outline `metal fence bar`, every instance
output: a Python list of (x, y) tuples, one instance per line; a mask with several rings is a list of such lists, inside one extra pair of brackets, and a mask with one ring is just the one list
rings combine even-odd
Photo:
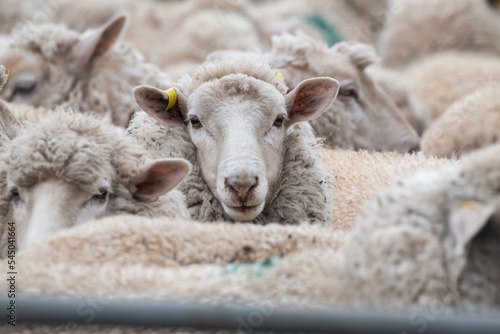
[[(123, 300), (112, 298), (104, 304), (99, 305), (92, 310), (92, 305), (87, 299), (65, 298), (57, 298), (45, 296), (25, 296), (17, 298), (16, 324), (39, 323), (49, 324), (54, 323), (99, 324), (178, 328), (183, 327), (203, 329), (223, 329), (234, 330), (240, 333), (253, 333), (257, 331), (328, 333), (358, 334), (385, 333), (466, 334), (476, 333), (489, 334), (500, 334), (500, 313), (486, 317), (466, 317), (444, 316), (429, 318), (412, 314), (397, 314), (388, 312), (333, 310), (300, 310), (274, 305), (266, 310), (258, 307), (245, 306), (241, 304), (229, 306), (214, 306), (203, 304), (167, 301)], [(10, 302), (4, 297), (0, 297), (1, 309)]]

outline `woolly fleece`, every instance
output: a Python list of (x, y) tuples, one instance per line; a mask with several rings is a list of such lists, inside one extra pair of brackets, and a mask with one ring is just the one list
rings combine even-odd
[(457, 161), (427, 157), (423, 153), (402, 155), (394, 152), (374, 152), (362, 150), (357, 151), (335, 148), (323, 147), (319, 149), (321, 158), (332, 178), (333, 215), (333, 226), (338, 229), (348, 229), (354, 226), (364, 203), (374, 198), (380, 189), (393, 185), (400, 179), (407, 178), (419, 171), (428, 171), (433, 170), (441, 166), (456, 165)]

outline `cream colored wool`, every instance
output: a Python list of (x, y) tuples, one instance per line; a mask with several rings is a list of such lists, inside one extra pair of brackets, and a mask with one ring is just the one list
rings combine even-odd
[(289, 87), (293, 88), (304, 79), (321, 76), (329, 76), (339, 81), (341, 86), (337, 98), (323, 114), (310, 122), (314, 130), (316, 136), (323, 138), (326, 145), (344, 148), (363, 149), (372, 149), (378, 151), (397, 151), (403, 153), (416, 150), (419, 144), (419, 139), (417, 133), (410, 125), (393, 101), (381, 88), (367, 68), (378, 60), (375, 51), (371, 45), (352, 42), (343, 42), (330, 47), (320, 40), (311, 37), (299, 32), (295, 34), (283, 34), (272, 38), (273, 48), (266, 56), (272, 66), (280, 69)]
[[(131, 92), (134, 87), (140, 84), (166, 85), (167, 81), (165, 75), (154, 65), (145, 61), (144, 57), (130, 45), (118, 41), (127, 21), (126, 16), (117, 16), (102, 27), (82, 33), (77, 32), (60, 25), (46, 24), (37, 26), (27, 24), (12, 32), (8, 47), (0, 49), (0, 62), (6, 66), (10, 73), (8, 82), (2, 94), (3, 98), (13, 102), (41, 106), (50, 109), (67, 102), (76, 110), (98, 114), (105, 119), (110, 119), (116, 125), (126, 127), (136, 108)], [(15, 94), (18, 81), (22, 83), (26, 76), (35, 78), (36, 85), (31, 94)], [(105, 31), (106, 26), (110, 28), (100, 39), (94, 39), (100, 31)], [(85, 56), (90, 51), (89, 58)], [(98, 44), (92, 44), (99, 40)]]
[(494, 55), (500, 54), (500, 17), (498, 13), (498, 2), (483, 0), (428, 0), (424, 1), (416, 0), (401, 0), (397, 8), (389, 17), (389, 21), (382, 34), (379, 43), (379, 50), (385, 66), (392, 67), (404, 66), (426, 55), (446, 51), (453, 50), (488, 53)]
[[(313, 148), (319, 144), (308, 124), (296, 124), (287, 130), (282, 172), (277, 185), (269, 191), (264, 209), (252, 222), (259, 224), (277, 223), (290, 224), (297, 224), (305, 221), (330, 224), (331, 220), (331, 202), (328, 188), (329, 176), (319, 158), (319, 154)], [(194, 168), (179, 187), (186, 197), (186, 202), (192, 219), (200, 221), (232, 221), (207, 185), (199, 165), (196, 149), (190, 138), (185, 124), (174, 124), (168, 127), (161, 124), (144, 112), (138, 112), (132, 120), (128, 129), (129, 134), (138, 139), (153, 158), (180, 157), (189, 161)], [(272, 85), (284, 96), (288, 88), (268, 64), (261, 60), (245, 58), (205, 63), (191, 76), (185, 76), (176, 86), (189, 101), (189, 96), (202, 84), (236, 73), (245, 75)], [(259, 94), (265, 95), (268, 85), (259, 89)]]
[(354, 226), (364, 204), (375, 197), (379, 190), (393, 185), (400, 179), (407, 178), (419, 171), (430, 171), (442, 166), (451, 166), (456, 165), (457, 161), (427, 157), (421, 153), (403, 155), (392, 152), (373, 152), (361, 150), (357, 151), (329, 148), (319, 148), (321, 158), (332, 178), (333, 216), (333, 227), (341, 229), (349, 229)]
[(435, 121), (422, 138), (422, 151), (426, 154), (441, 157), (445, 157), (460, 156), (466, 153), (500, 141), (500, 102), (498, 98), (500, 94), (500, 83), (494, 83), (481, 88), (457, 101), (443, 114)]
[(53, 262), (63, 264), (69, 261), (82, 265), (109, 264), (119, 266), (132, 266), (140, 264), (146, 267), (174, 267), (198, 264), (226, 264), (234, 262), (254, 262), (274, 256), (281, 257), (310, 247), (337, 248), (342, 243), (344, 232), (306, 223), (295, 226), (274, 224), (266, 225), (219, 223), (207, 224), (180, 219), (164, 218), (152, 219), (129, 215), (120, 215), (96, 220), (77, 227), (60, 232), (44, 242), (23, 251), (18, 260), (35, 261), (51, 258)]
[(493, 83), (500, 82), (500, 59), (496, 56), (484, 55), (472, 53), (458, 52), (448, 52), (428, 56), (422, 59), (407, 68), (403, 74), (411, 90), (415, 95), (417, 99), (429, 107), (430, 115), (431, 120), (435, 120), (442, 114), (455, 102), (482, 87), (487, 87)]
[[(19, 268), (25, 275), (20, 291), (27, 293), (56, 293), (64, 295), (115, 294), (126, 296), (175, 299), (182, 298), (215, 302), (248, 300), (262, 302), (305, 301), (321, 301), (337, 305), (405, 308), (422, 311), (435, 306), (437, 301), (441, 307), (452, 307), (459, 311), (489, 309), (500, 306), (499, 268), (496, 264), (499, 256), (500, 215), (500, 146), (496, 145), (464, 158), (459, 165), (447, 166), (432, 172), (422, 172), (399, 182), (392, 187), (382, 191), (365, 206), (356, 226), (337, 250), (326, 248), (305, 250), (277, 260), (252, 264), (198, 265), (175, 268), (148, 267), (139, 265), (123, 267), (112, 263), (87, 265), (54, 262), (50, 257), (41, 262), (20, 261)], [(4, 288), (8, 282), (0, 281), (0, 287)]]

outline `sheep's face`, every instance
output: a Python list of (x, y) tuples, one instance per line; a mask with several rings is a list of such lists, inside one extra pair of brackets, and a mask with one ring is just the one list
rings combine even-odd
[(89, 220), (109, 214), (107, 208), (111, 192), (110, 177), (104, 177), (96, 184), (98, 191), (94, 193), (60, 179), (52, 178), (36, 184), (30, 187), (19, 187), (10, 183), (9, 190), (11, 205), (13, 212), (13, 219), (18, 227), (18, 248), (22, 249), (51, 235), (58, 230), (81, 224)]
[[(320, 76), (326, 76), (334, 78), (340, 82), (339, 96), (321, 117), (311, 122), (317, 135), (325, 138), (325, 143), (334, 146), (338, 144), (336, 140), (345, 141), (355, 149), (365, 149), (381, 151), (389, 151), (394, 150), (403, 153), (419, 149), (419, 139), (417, 134), (394, 103), (379, 87), (365, 70), (376, 58), (373, 49), (363, 44), (340, 43), (331, 48), (317, 46), (315, 41), (311, 41), (307, 38), (285, 35), (282, 39), (290, 39), (285, 45), (303, 45), (294, 53), (284, 47), (282, 51), (279, 46), (269, 55), (270, 62), (279, 68), (283, 73), (288, 85), (292, 88), (299, 82), (308, 78)], [(287, 59), (297, 59), (301, 60), (298, 65), (291, 61), (282, 61), (284, 53)], [(336, 127), (341, 134), (332, 133)], [(274, 38), (273, 43), (279, 42), (280, 38)], [(309, 45), (306, 52), (304, 45)]]
[(252, 78), (242, 77), (224, 78), (215, 82), (205, 83), (190, 96), (187, 116), (189, 133), (198, 153), (198, 160), (206, 182), (227, 213), (234, 219), (241, 221), (252, 220), (263, 210), (269, 190), (274, 188), (281, 173), (287, 128), (286, 123), (287, 112), (285, 106), (285, 98), (271, 85)]
[(10, 102), (53, 108), (69, 100), (71, 94), (80, 98), (85, 98), (86, 92), (73, 92), (74, 88), (84, 83), (92, 76), (92, 70), (95, 65), (112, 47), (118, 40), (123, 30), (127, 20), (127, 16), (119, 15), (96, 29), (90, 29), (80, 34), (63, 26), (53, 25), (44, 25), (35, 27), (27, 24), (22, 30), (13, 32), (10, 37), (11, 41), (0, 39), (2, 46), (0, 54), (0, 61), (9, 71), (9, 79), (1, 97)]
[(318, 78), (305, 81), (298, 85), (296, 89), (284, 96), (271, 84), (243, 74), (230, 74), (219, 79), (206, 82), (200, 85), (187, 99), (179, 91), (177, 104), (170, 110), (165, 110), (169, 100), (167, 93), (151, 87), (143, 86), (134, 89), (135, 98), (140, 107), (161, 122), (168, 124), (170, 122), (185, 123), (191, 139), (197, 150), (197, 159), (205, 181), (228, 215), (235, 221), (251, 221), (261, 213), (268, 199), (273, 195), (281, 174), (287, 139), (287, 131), (293, 123), (314, 118), (321, 114), (337, 95), (338, 83), (330, 78)]
[(372, 149), (382, 151), (390, 151), (394, 150), (403, 153), (419, 150), (419, 139), (416, 131), (412, 128), (393, 102), (372, 79), (365, 71), (357, 71), (353, 68), (333, 68), (328, 75), (337, 78), (340, 83), (339, 96), (330, 107), (327, 114), (344, 114), (344, 126), (351, 128), (352, 145), (356, 149)]
[(17, 240), (19, 248), (24, 248), (35, 242), (42, 240), (59, 230), (74, 226), (95, 218), (124, 213), (148, 215), (155, 215), (155, 208), (165, 209), (157, 201), (159, 197), (174, 188), (190, 172), (190, 163), (181, 159), (158, 159), (145, 164), (143, 150), (120, 129), (107, 124), (94, 117), (65, 110), (57, 111), (36, 123), (22, 128), (8, 110), (3, 110), (3, 122), (0, 134), (4, 141), (0, 159), (4, 162), (0, 174), (0, 202), (3, 219), (12, 219), (18, 227)]

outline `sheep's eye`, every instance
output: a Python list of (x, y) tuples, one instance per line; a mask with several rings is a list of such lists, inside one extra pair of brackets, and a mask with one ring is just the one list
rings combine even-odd
[(20, 81), (16, 83), (16, 84), (12, 94), (11, 100), (17, 95), (23, 95), (23, 96), (31, 94), (35, 89), (37, 85), (37, 81)]
[(349, 87), (341, 87), (339, 90), (339, 95), (349, 97), (357, 98), (357, 94), (355, 88), (351, 86), (347, 86)]
[(11, 191), (11, 199), (15, 204), (19, 202), (21, 199), (19, 192), (17, 188), (13, 188)]
[(194, 116), (190, 116), (190, 122), (192, 126), (194, 129), (198, 129), (202, 127), (201, 121), (200, 121), (198, 117), (193, 115)]
[(274, 126), (278, 127), (282, 127), (285, 119), (285, 116), (283, 115), (278, 115), (273, 124)]
[(104, 204), (106, 201), (109, 195), (108, 191), (103, 189), (104, 190), (99, 190), (99, 194), (95, 194), (92, 198), (91, 200), (96, 201), (101, 204)]

